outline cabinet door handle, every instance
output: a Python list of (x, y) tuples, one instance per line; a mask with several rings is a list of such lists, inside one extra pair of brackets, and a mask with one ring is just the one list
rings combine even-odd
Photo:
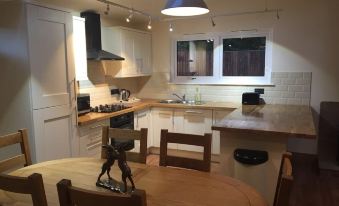
[(164, 115), (171, 116), (173, 114), (168, 113), (160, 112), (159, 115)]
[(100, 140), (98, 143), (97, 141), (97, 143), (92, 145), (88, 147), (87, 146), (87, 150), (92, 150), (98, 147), (101, 147), (102, 144)]
[(193, 111), (185, 111), (185, 113), (190, 114), (203, 114), (203, 112)]
[(102, 124), (101, 125), (97, 125), (97, 126), (90, 127), (90, 129), (94, 129), (106, 126), (107, 125)]

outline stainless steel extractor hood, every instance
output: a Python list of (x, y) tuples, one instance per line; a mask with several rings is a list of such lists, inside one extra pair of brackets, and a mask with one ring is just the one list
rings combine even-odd
[(81, 12), (81, 17), (85, 19), (86, 37), (87, 55), (87, 59), (90, 60), (125, 60), (124, 58), (106, 51), (102, 50), (101, 33), (101, 26), (100, 15), (92, 11)]

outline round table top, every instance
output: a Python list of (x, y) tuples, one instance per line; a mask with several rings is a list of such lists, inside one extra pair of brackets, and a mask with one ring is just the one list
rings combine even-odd
[[(147, 206), (154, 206), (214, 206), (267, 206), (267, 204), (261, 195), (260, 195), (251, 187), (239, 181), (229, 177), (217, 175), (210, 173), (196, 171), (176, 168), (151, 166), (143, 164), (128, 162), (129, 166), (131, 167), (136, 188), (145, 190), (147, 195)], [(41, 163), (22, 168), (11, 173), (11, 175), (24, 176), (28, 176), (33, 173), (42, 173), (48, 204), (50, 206), (59, 204), (56, 184), (62, 179), (70, 179), (73, 186), (91, 190), (106, 192), (111, 192), (95, 186), (96, 180), (101, 170), (101, 167), (104, 160), (91, 158), (69, 158), (69, 159), (55, 160)], [(0, 191), (0, 205), (32, 205), (31, 197), (29, 195), (17, 194), (9, 192)], [(121, 173), (116, 164), (112, 167), (111, 176), (116, 180), (121, 181)], [(102, 180), (108, 177), (103, 175)]]

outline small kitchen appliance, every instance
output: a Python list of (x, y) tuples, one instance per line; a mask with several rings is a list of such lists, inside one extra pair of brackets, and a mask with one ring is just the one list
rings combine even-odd
[(88, 94), (82, 93), (84, 94), (78, 94), (77, 97), (77, 107), (78, 115), (83, 115), (90, 112), (91, 107), (90, 106), (90, 95)]

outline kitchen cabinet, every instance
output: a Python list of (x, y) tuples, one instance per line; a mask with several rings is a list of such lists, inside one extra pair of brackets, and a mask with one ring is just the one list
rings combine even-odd
[[(152, 114), (151, 112), (152, 117), (153, 137), (153, 146), (159, 148), (160, 146), (160, 141), (161, 129), (166, 129), (170, 132), (174, 131), (174, 111), (173, 109), (165, 108), (152, 108)], [(169, 145), (168, 143), (168, 148), (172, 149), (176, 149), (178, 148), (177, 144), (174, 144), (170, 143)]]
[(5, 57), (4, 61), (0, 61), (3, 68), (3, 82), (8, 82), (7, 86), (12, 84), (8, 90), (10, 92), (3, 92), (2, 98), (6, 105), (6, 112), (3, 114), (6, 120), (6, 130), (10, 130), (14, 131), (20, 128), (27, 128), (29, 132), (29, 141), (31, 145), (31, 149), (33, 162), (37, 162), (73, 156), (71, 149), (74, 142), (74, 129), (76, 126), (76, 107), (75, 78), (72, 33), (73, 28), (72, 20), (72, 16), (70, 12), (64, 11), (60, 8), (56, 9), (49, 6), (38, 5), (30, 3), (26, 1), (7, 1), (1, 3), (0, 10), (0, 19), (10, 19), (10, 21), (3, 21), (0, 28), (6, 31), (4, 35), (0, 35), (0, 41), (4, 43), (3, 47), (8, 49), (2, 51), (2, 57)]
[(53, 106), (68, 105), (70, 104), (70, 87), (75, 78), (73, 56), (72, 33), (72, 17), (70, 13), (38, 6), (27, 4), (27, 19), (28, 37), (29, 57), (31, 76), (32, 97), (33, 109), (39, 109)]
[[(143, 110), (134, 112), (134, 129), (137, 130), (141, 130), (142, 128), (146, 128), (148, 129), (147, 140), (147, 148), (148, 148), (152, 147), (153, 143), (152, 134), (152, 129), (151, 120), (150, 115), (151, 117), (150, 109), (147, 109)], [(139, 140), (135, 140), (135, 148), (131, 151), (134, 152), (139, 152), (140, 150), (140, 142)]]
[[(176, 109), (174, 112), (174, 131), (181, 133), (203, 135), (206, 133), (212, 133), (211, 126), (212, 128), (212, 110), (189, 109)], [(194, 146), (181, 144), (178, 144), (178, 149), (181, 150), (200, 152), (203, 152), (203, 148), (198, 146)]]
[(85, 24), (85, 19), (80, 17), (73, 16), (73, 47), (75, 70), (76, 76), (76, 80), (79, 81), (84, 80), (88, 80), (87, 63), (86, 41)]
[(109, 126), (110, 124), (110, 120), (108, 119), (89, 124), (90, 125), (81, 126), (78, 128), (79, 142), (79, 155), (77, 156), (84, 157), (100, 157), (101, 153), (102, 139), (102, 127), (105, 126)]
[(121, 62), (120, 68), (112, 68), (115, 70), (120, 70), (117, 72), (105, 72), (117, 78), (125, 77), (146, 76), (152, 74), (152, 62), (151, 58), (152, 44), (152, 37), (150, 33), (133, 29), (121, 27), (102, 27), (102, 45), (103, 49), (109, 52), (122, 56), (125, 60)]
[[(220, 154), (220, 131), (213, 130), (212, 135), (212, 154)], [(222, 120), (229, 114), (234, 110), (214, 110), (213, 113), (213, 124), (215, 124)]]
[(71, 113), (68, 105), (64, 105), (66, 106), (61, 106), (43, 109), (33, 111), (33, 118), (35, 126), (34, 128), (36, 151), (36, 161), (39, 162), (70, 157), (71, 157), (71, 142), (73, 137), (72, 118), (72, 113)]

